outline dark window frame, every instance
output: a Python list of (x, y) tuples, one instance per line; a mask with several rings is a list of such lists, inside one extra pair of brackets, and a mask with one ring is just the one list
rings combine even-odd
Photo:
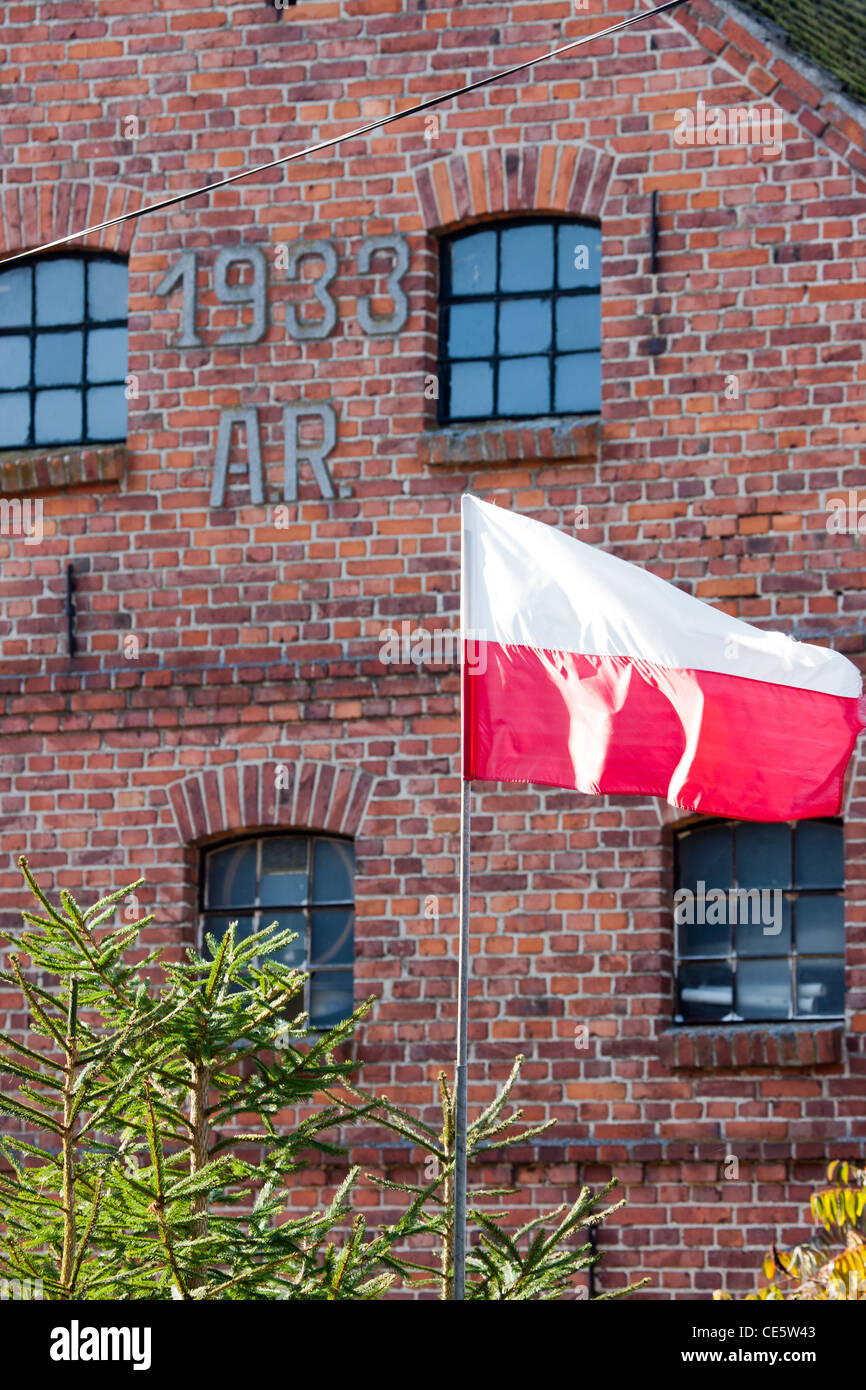
[[(680, 955), (679, 930), (674, 910), (672, 914), (674, 969), (674, 1022), (676, 1026), (694, 1028), (769, 1026), (788, 1023), (820, 1025), (844, 1020), (844, 1010), (839, 1014), (810, 1014), (797, 1012), (797, 963), (802, 959), (841, 959), (844, 982), (847, 943), (844, 937), (842, 951), (799, 951), (797, 945), (796, 910), (791, 913), (791, 947), (786, 953), (738, 954), (735, 932), (732, 928), (730, 950), (726, 953), (712, 952)], [(780, 891), (793, 902), (813, 896), (845, 898), (844, 823), (840, 817), (816, 817), (782, 822), (791, 826), (792, 887)], [(775, 1015), (746, 1017), (735, 1013), (737, 998), (737, 969), (739, 961), (786, 961), (790, 971), (789, 1012), (786, 1018)], [(837, 827), (842, 838), (843, 862), (843, 882), (838, 888), (825, 886), (794, 887), (797, 826), (818, 823)], [(732, 996), (731, 1016), (716, 1021), (684, 1014), (681, 997), (681, 966), (696, 963), (722, 963), (730, 967)], [(733, 832), (732, 859), (732, 881), (723, 891), (736, 887), (736, 828), (749, 823), (729, 817), (714, 817), (673, 829), (673, 872), (674, 894), (681, 888), (681, 846), (686, 836), (699, 830), (730, 826)]]
[[(438, 252), (439, 270), (437, 368), (439, 387), (437, 406), (437, 423), (442, 426), (469, 424), (480, 421), (503, 421), (511, 419), (592, 418), (600, 414), (601, 404), (587, 411), (556, 411), (554, 401), (555, 363), (558, 356), (601, 354), (601, 341), (598, 348), (556, 350), (556, 304), (559, 299), (603, 295), (603, 279), (600, 268), (598, 285), (560, 288), (557, 248), (557, 235), (559, 227), (588, 228), (601, 234), (601, 223), (590, 219), (556, 215), (538, 215), (483, 220), (439, 238)], [(543, 352), (534, 352), (528, 355), (548, 358), (550, 409), (533, 413), (507, 414), (496, 411), (499, 381), (499, 363), (515, 359), (499, 353), (499, 318), (498, 307), (501, 302), (540, 298), (550, 299), (552, 308), (551, 347)], [(550, 226), (554, 228), (553, 285), (549, 290), (501, 291), (499, 287), (501, 275), (501, 232), (524, 226)], [(496, 232), (496, 260), (495, 289), (491, 294), (454, 295), (451, 290), (451, 247), (461, 240), (484, 231)], [(492, 355), (461, 359), (451, 358), (448, 353), (449, 313), (453, 305), (494, 303), (494, 351)], [(452, 417), (450, 409), (451, 385), (450, 367), (463, 361), (488, 362), (493, 366), (493, 414)]]
[[(123, 328), (128, 330), (129, 318), (128, 298), (123, 318), (92, 319), (89, 314), (89, 285), (88, 264), (95, 262), (106, 262), (128, 266), (128, 257), (121, 254), (99, 250), (48, 253), (23, 264), (20, 268), (30, 267), (30, 325), (0, 326), (0, 339), (26, 336), (29, 342), (30, 368), (28, 384), (6, 389), (0, 380), (0, 396), (27, 393), (29, 400), (29, 423), (26, 443), (8, 444), (0, 440), (0, 452), (39, 449), (47, 453), (70, 448), (102, 447), (124, 442), (127, 434), (114, 437), (91, 437), (88, 430), (88, 407), (87, 394), (89, 389), (125, 385), (128, 372), (128, 364), (123, 376), (110, 380), (90, 381), (87, 376), (87, 335), (91, 330)], [(39, 325), (36, 321), (36, 293), (37, 267), (52, 261), (64, 261), (84, 264), (83, 319), (63, 324)], [(36, 338), (77, 331), (83, 333), (81, 381), (45, 386), (35, 384)], [(41, 442), (35, 440), (36, 396), (47, 390), (76, 390), (81, 398), (82, 431), (78, 438)], [(9, 265), (8, 271), (19, 268)]]
[[(354, 891), (355, 868), (354, 841), (352, 837), (315, 831), (275, 829), (234, 835), (200, 847), (197, 893), (197, 943), (200, 950), (204, 948), (206, 931), (210, 930), (219, 940), (219, 934), (208, 927), (208, 920), (217, 917), (227, 922), (237, 917), (253, 915), (253, 932), (261, 930), (282, 913), (304, 914), (304, 945), (303, 962), (298, 967), (307, 975), (303, 991), (303, 1001), (292, 1013), (311, 1012), (311, 987), (315, 976), (330, 973), (347, 973), (351, 976), (353, 1002), (354, 998), (356, 952), (355, 941), (356, 901)], [(305, 904), (244, 904), (234, 903), (230, 906), (206, 906), (209, 858), (217, 852), (242, 845), (256, 844), (256, 884), (258, 889), (261, 877), (261, 846), (264, 840), (293, 839), (306, 842), (306, 871), (308, 878), (310, 900)], [(352, 899), (332, 899), (318, 905), (312, 899), (314, 845), (318, 841), (336, 842), (352, 847)], [(312, 914), (317, 909), (350, 909), (352, 916), (352, 963), (311, 964)], [(316, 1024), (310, 1016), (309, 1031), (326, 1031), (334, 1024)]]

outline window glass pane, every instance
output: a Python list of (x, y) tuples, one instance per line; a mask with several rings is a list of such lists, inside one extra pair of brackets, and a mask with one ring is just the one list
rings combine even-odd
[(499, 367), (498, 410), (501, 414), (508, 414), (513, 416), (542, 414), (550, 411), (550, 360), (546, 357), (522, 357), (502, 360)]
[(450, 413), (453, 418), (483, 417), (491, 415), (493, 411), (493, 366), (483, 361), (452, 365), (450, 379)]
[(738, 955), (789, 955), (791, 950), (791, 901), (778, 890), (753, 890), (739, 889), (731, 903), (732, 925), (735, 910), (737, 919), (735, 926), (734, 940)]
[(82, 433), (82, 396), (79, 390), (41, 390), (36, 396), (34, 432), (36, 443), (61, 442), (66, 443), (79, 440)]
[(354, 893), (354, 849), (350, 843), (333, 840), (318, 839), (314, 843), (313, 900), (318, 903), (339, 902), (352, 902)]
[(827, 959), (812, 958), (797, 961), (797, 1009), (799, 1014), (808, 1017), (839, 1017), (844, 1015), (844, 961), (840, 957)]
[(307, 903), (309, 882), (307, 872), (301, 873), (290, 873), (263, 875), (260, 884), (260, 901), (262, 905), (289, 906), (303, 905)]
[(732, 832), (730, 826), (723, 825), (700, 828), (683, 834), (678, 838), (679, 886), (695, 892), (700, 881), (708, 888), (720, 888), (726, 891), (732, 882), (733, 862)]
[(325, 1028), (333, 1026), (349, 1016), (354, 1008), (352, 972), (339, 970), (318, 972), (313, 974), (310, 981), (310, 1014), (311, 1022), (315, 1027)]
[(36, 322), (40, 325), (48, 325), (83, 322), (84, 317), (84, 263), (79, 260), (61, 258), (38, 263), (35, 268), (36, 276)]
[(262, 905), (301, 905), (308, 901), (309, 880), (307, 870), (308, 841), (302, 836), (289, 837), (269, 837), (262, 840), (262, 865), (259, 889), (259, 899)]
[(748, 823), (737, 825), (735, 846), (736, 862), (736, 877), (738, 885), (745, 888), (791, 888), (791, 827), (782, 823)]
[(16, 387), (29, 385), (30, 376), (30, 340), (26, 335), (0, 336), (0, 388), (6, 390)]
[(83, 333), (79, 331), (38, 334), (35, 343), (34, 384), (47, 386), (80, 384), (82, 380), (83, 352)]
[(601, 278), (601, 228), (563, 223), (558, 229), (557, 265), (559, 288), (566, 289), (599, 285)]
[(797, 825), (795, 837), (795, 884), (799, 887), (842, 887), (844, 883), (843, 842), (842, 827), (837, 823), (806, 820)]
[(308, 841), (303, 835), (293, 836), (269, 836), (262, 840), (261, 871), (262, 876), (290, 872), (306, 872), (308, 860)]
[(680, 1011), (684, 1019), (695, 1021), (719, 1021), (731, 1014), (733, 995), (730, 967), (723, 963), (687, 963), (680, 967)]
[(808, 894), (798, 898), (795, 908), (796, 942), (798, 954), (813, 953), (844, 954), (844, 899), (838, 895)]
[(601, 398), (601, 353), (582, 353), (584, 354), (559, 356), (556, 361), (554, 407), (558, 413), (596, 413), (600, 410)]
[(31, 287), (32, 267), (19, 267), (0, 273), (0, 327), (28, 326), (31, 322)]
[(452, 295), (491, 294), (496, 290), (496, 231), (482, 231), (465, 237), (461, 237), (451, 243), (451, 291)]
[(354, 915), (352, 908), (316, 909), (312, 915), (312, 940), (310, 966), (351, 964), (354, 953), (353, 923)]
[(551, 289), (554, 281), (553, 228), (550, 224), (539, 223), (504, 229), (501, 234), (500, 265), (500, 290), (504, 292)]
[(228, 906), (234, 904), (252, 905), (255, 901), (256, 883), (256, 841), (249, 841), (212, 852), (207, 857), (205, 906)]
[[(287, 1020), (295, 1017), (309, 1006), (312, 1027), (327, 1027), (351, 1014), (353, 1006), (354, 914), (354, 847), (351, 842), (304, 835), (275, 835), (252, 838), (203, 855), (205, 905), (202, 916), (202, 931), (221, 938), (231, 920), (239, 919), (238, 941), (276, 925), (278, 930), (291, 932), (295, 939), (270, 958), (288, 967), (311, 971), (310, 981), (283, 1010)], [(335, 906), (308, 908), (311, 858), (316, 895)], [(259, 907), (252, 908), (258, 890)]]
[(780, 1019), (789, 1017), (791, 1006), (791, 968), (789, 960), (739, 960), (737, 970), (737, 1012), (745, 1019)]
[(208, 913), (205, 918), (204, 927), (204, 933), (213, 935), (219, 943), (232, 921), (236, 921), (235, 937), (236, 943), (240, 943), (253, 934), (254, 926), (254, 914), (214, 913)]
[(708, 956), (729, 954), (731, 947), (731, 931), (726, 901), (718, 911), (713, 903), (707, 904), (705, 898), (691, 898), (677, 907), (678, 950), (681, 956)]
[(566, 296), (557, 300), (556, 315), (556, 347), (559, 352), (600, 348), (601, 341), (600, 295)]
[[(843, 868), (841, 824), (824, 821), (803, 821), (794, 825), (741, 822), (717, 822), (681, 831), (677, 837), (678, 884), (674, 915), (681, 987), (697, 992), (700, 1013), (691, 1012), (687, 996), (683, 996), (680, 1013), (687, 1022), (711, 1018), (709, 989), (719, 989), (718, 977), (699, 974), (705, 968), (697, 957), (727, 954), (721, 901), (716, 913), (723, 921), (700, 924), (701, 898), (681, 900), (679, 888), (694, 889), (704, 883), (705, 918), (712, 915), (706, 896), (713, 887), (723, 891), (731, 930), (735, 999), (733, 1017), (748, 1020), (841, 1017), (844, 1013), (844, 899), (841, 890)], [(825, 879), (838, 891), (812, 891), (815, 879)], [(691, 911), (692, 923), (680, 920)]]
[(499, 352), (504, 355), (526, 354), (546, 351), (552, 346), (552, 326), (551, 303), (549, 299), (522, 298), (502, 302), (499, 307)]
[[(123, 381), (127, 371), (128, 340), (126, 327), (97, 328), (88, 333), (83, 323), (90, 312), (101, 318), (126, 318), (128, 271), (125, 262), (103, 262), (72, 256), (47, 258), (34, 265), (0, 273), (0, 330), (30, 322), (32, 303), (35, 298), (35, 324), (41, 331), (32, 339), (0, 332), (0, 393), (31, 384), (41, 390), (26, 404), (18, 397), (6, 401), (0, 420), (0, 449), (23, 445), (72, 444), (123, 439), (126, 433), (127, 403)], [(85, 284), (92, 302), (86, 303)], [(118, 383), (110, 386), (96, 385), (102, 382)]]
[[(600, 294), (601, 246), (600, 228), (569, 222), (562, 224), (540, 220), (518, 224), (509, 222), (448, 241), (442, 252), (450, 257), (448, 274), (443, 275), (442, 355), (456, 366), (441, 405), (442, 416), (456, 420), (467, 419), (537, 417), (549, 414), (598, 414), (601, 406), (601, 305)], [(496, 301), (475, 302), (473, 313), (447, 299), (497, 295)], [(541, 354), (549, 354), (545, 371)], [(481, 361), (492, 358), (488, 371)]]
[(277, 913), (261, 911), (258, 930), (262, 930), (270, 926), (275, 920), (281, 930), (290, 930), (298, 934), (296, 939), (280, 950), (267, 957), (291, 968), (303, 968), (306, 960), (306, 915), (302, 912), (281, 912)]
[(87, 392), (88, 410), (88, 436), (96, 440), (124, 439), (126, 433), (127, 405), (124, 386), (120, 384), (106, 387), (94, 387)]
[(125, 262), (99, 261), (89, 261), (87, 266), (88, 284), (88, 316), (91, 320), (126, 319), (128, 310), (128, 266)]
[(0, 447), (8, 448), (26, 444), (28, 438), (30, 423), (30, 399), (28, 393), (0, 393)]
[(495, 349), (494, 333), (495, 319), (495, 305), (491, 302), (482, 302), (475, 304), (453, 305), (449, 312), (448, 354), (454, 358), (462, 358), (492, 356)]
[(87, 375), (89, 382), (116, 381), (125, 377), (127, 369), (128, 349), (128, 339), (127, 328), (117, 328), (92, 330), (88, 333), (87, 352)]

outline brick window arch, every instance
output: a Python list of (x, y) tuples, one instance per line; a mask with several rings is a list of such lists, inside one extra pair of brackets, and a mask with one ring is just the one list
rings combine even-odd
[(276, 828), (295, 829), (308, 833), (313, 831), (353, 838), (358, 836), (375, 778), (361, 769), (306, 759), (285, 760), (278, 756), (262, 761), (232, 762), (190, 773), (174, 781), (169, 790), (169, 803), (179, 839), (184, 844), (201, 847), (204, 842)]
[(614, 167), (614, 157), (591, 145), (575, 142), (539, 145), (488, 147), (436, 157), (415, 170), (416, 193), (423, 222), (429, 233), (449, 232), (479, 219), (510, 215), (557, 214), (602, 221), (605, 201)]

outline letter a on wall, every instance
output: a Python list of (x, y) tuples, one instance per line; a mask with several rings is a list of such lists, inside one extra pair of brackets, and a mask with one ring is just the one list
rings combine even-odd
[(223, 408), (220, 417), (214, 472), (210, 500), (210, 507), (220, 507), (224, 505), (232, 431), (234, 424), (245, 425), (250, 486), (250, 500), (256, 506), (264, 503), (264, 492), (258, 414), (256, 407)]

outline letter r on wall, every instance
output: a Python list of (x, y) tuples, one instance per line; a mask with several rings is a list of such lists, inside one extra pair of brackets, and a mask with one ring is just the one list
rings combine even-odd
[[(326, 499), (333, 499), (336, 495), (325, 461), (332, 451), (336, 442), (336, 414), (332, 405), (325, 403), (315, 406), (301, 404), (284, 406), (284, 500), (289, 503), (298, 501), (299, 488), (298, 469), (299, 461), (303, 459), (310, 464), (322, 497)], [(302, 442), (300, 436), (302, 418), (319, 418), (322, 423), (322, 439), (316, 442)]]

